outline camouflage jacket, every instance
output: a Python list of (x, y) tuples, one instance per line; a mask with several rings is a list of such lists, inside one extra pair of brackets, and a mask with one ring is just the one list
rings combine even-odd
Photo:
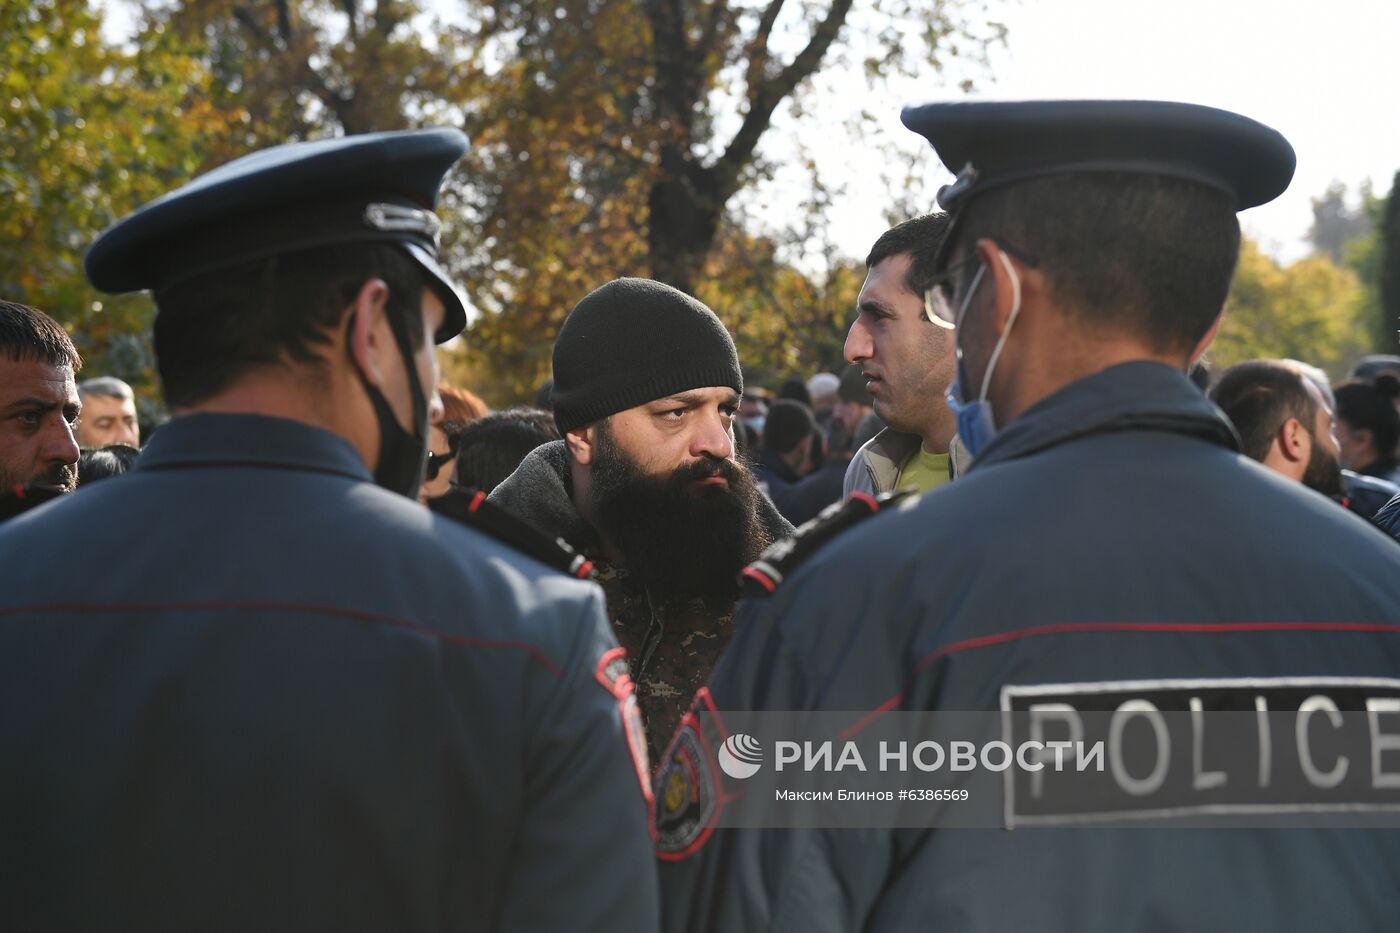
[[(659, 605), (630, 578), (625, 568), (610, 563), (602, 554), (598, 536), (577, 512), (572, 500), (567, 448), (562, 440), (541, 446), (525, 458), (520, 467), (491, 493), (489, 500), (551, 537), (560, 537), (592, 560), (607, 598), (607, 610), (619, 643), (626, 649), (647, 735), (650, 760), (657, 763), (697, 690), (706, 683), (732, 632), (733, 606), (718, 614), (699, 603)], [(761, 516), (773, 540), (792, 534), (793, 529), (766, 497), (761, 499)]]

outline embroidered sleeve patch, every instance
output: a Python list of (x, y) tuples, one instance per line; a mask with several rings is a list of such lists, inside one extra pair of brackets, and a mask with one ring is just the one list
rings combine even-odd
[(724, 787), (718, 770), (715, 750), (725, 737), (715, 731), (716, 716), (698, 717), (697, 710), (714, 712), (714, 707), (707, 688), (702, 687), (666, 751), (655, 778), (654, 839), (658, 858), (667, 861), (683, 860), (699, 851), (712, 834), (724, 800)]
[(605, 652), (600, 659), (596, 672), (596, 678), (616, 699), (627, 743), (641, 788), (649, 809), (653, 809), (650, 763), (648, 757), (645, 733), (635, 693), (635, 685), (630, 675), (625, 649), (618, 647)]

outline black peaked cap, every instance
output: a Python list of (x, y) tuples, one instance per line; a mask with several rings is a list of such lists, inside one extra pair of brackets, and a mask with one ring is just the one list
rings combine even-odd
[(84, 266), (93, 286), (110, 293), (163, 288), (190, 276), (273, 255), (334, 244), (386, 242), (400, 244), (427, 273), (447, 312), (435, 339), (440, 343), (460, 332), (466, 323), (465, 305), (450, 279), (437, 263), (438, 220), (433, 213), (444, 176), (467, 150), (467, 138), (455, 129), (441, 128), (368, 134), (276, 146), (236, 159), (145, 205), (101, 234), (85, 256)]
[(1228, 193), (1239, 211), (1271, 201), (1289, 186), (1297, 162), (1293, 148), (1279, 132), (1245, 116), (1210, 107), (1176, 102), (1116, 100), (1065, 100), (1049, 101), (931, 103), (902, 110), (903, 125), (927, 138), (945, 165), (959, 177), (938, 193), (939, 205), (955, 213), (976, 195), (1012, 183), (1048, 175), (1075, 172), (1128, 172), (1175, 177), (1200, 182)]

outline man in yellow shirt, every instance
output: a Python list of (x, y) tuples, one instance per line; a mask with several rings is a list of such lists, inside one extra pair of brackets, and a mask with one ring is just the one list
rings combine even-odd
[(866, 260), (868, 273), (858, 298), (858, 316), (848, 334), (844, 350), (846, 360), (862, 368), (875, 411), (888, 427), (862, 446), (852, 460), (845, 477), (843, 495), (858, 491), (876, 494), (911, 485), (924, 493), (948, 481), (966, 467), (968, 458), (958, 445), (954, 415), (945, 403), (945, 393), (955, 374), (954, 333), (950, 326), (927, 315), (922, 297), (931, 283), (935, 256), (948, 228), (949, 216), (935, 212), (901, 223), (880, 236)]

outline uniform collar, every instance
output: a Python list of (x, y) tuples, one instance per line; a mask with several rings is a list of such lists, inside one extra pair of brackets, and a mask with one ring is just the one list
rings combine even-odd
[(1240, 446), (1235, 430), (1223, 414), (1179, 371), (1165, 364), (1149, 361), (1121, 363), (1069, 384), (1033, 405), (996, 435), (971, 468), (1028, 456), (1050, 447), (1085, 436), (1121, 430), (1159, 430), (1187, 435), (1237, 451)]
[(135, 468), (142, 471), (207, 466), (259, 467), (323, 472), (372, 483), (372, 476), (355, 448), (344, 438), (329, 431), (294, 420), (253, 414), (214, 414), (202, 413), (176, 417), (159, 429), (141, 453)]

